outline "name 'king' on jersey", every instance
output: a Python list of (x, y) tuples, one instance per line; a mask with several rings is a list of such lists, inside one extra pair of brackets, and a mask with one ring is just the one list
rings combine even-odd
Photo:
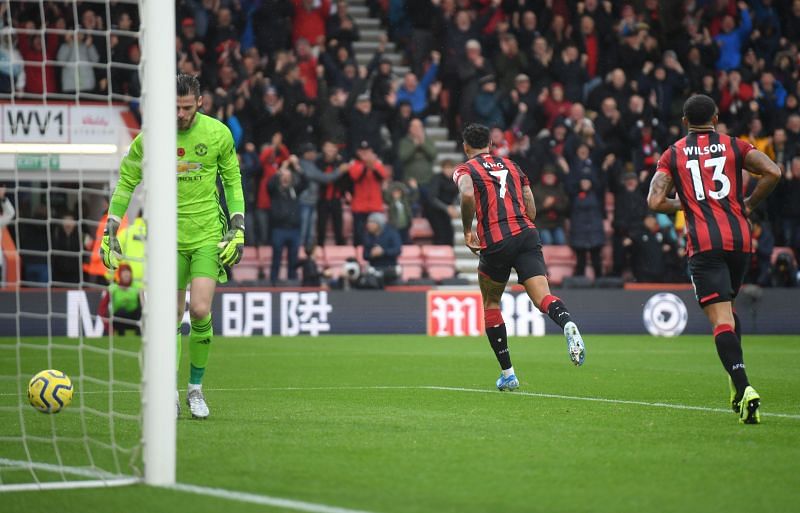
[(477, 233), (482, 249), (506, 239), (517, 235), (524, 230), (535, 227), (532, 221), (527, 217), (523, 197), (523, 186), (529, 186), (529, 179), (512, 160), (502, 157), (492, 157), (488, 152), (474, 157), (456, 167), (452, 180), (457, 183), (462, 176), (469, 175), (473, 182), (474, 193), (476, 198), (476, 215), (478, 222)]
[(672, 179), (685, 213), (688, 237), (687, 254), (691, 256), (696, 253), (713, 250), (752, 252), (751, 232), (745, 213), (742, 170), (745, 157), (754, 148), (750, 143), (713, 131), (703, 132), (692, 132), (672, 145), (661, 156), (656, 171), (668, 174)]

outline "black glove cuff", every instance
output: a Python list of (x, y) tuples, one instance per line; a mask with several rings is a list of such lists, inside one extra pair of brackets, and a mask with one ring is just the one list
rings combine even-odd
[(243, 231), (245, 230), (244, 216), (241, 214), (236, 214), (230, 218), (230, 227), (234, 229), (239, 229)]

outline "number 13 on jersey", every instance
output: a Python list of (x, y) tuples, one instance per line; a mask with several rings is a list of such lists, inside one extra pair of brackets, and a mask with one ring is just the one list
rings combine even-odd
[[(705, 159), (704, 168), (714, 168), (712, 178), (713, 183), (719, 182), (721, 185), (719, 189), (712, 188), (708, 190), (708, 196), (716, 200), (720, 200), (728, 196), (732, 187), (729, 179), (724, 173), (726, 162), (726, 156)], [(691, 174), (693, 186), (697, 200), (701, 201), (706, 199), (706, 194), (699, 162), (696, 160), (689, 160), (685, 163)]]

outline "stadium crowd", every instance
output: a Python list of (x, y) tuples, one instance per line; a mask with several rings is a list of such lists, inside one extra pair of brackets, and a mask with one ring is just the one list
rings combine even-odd
[[(570, 245), (576, 256), (575, 274), (582, 275), (588, 260), (596, 276), (625, 276), (640, 281), (686, 281), (682, 219), (648, 213), (645, 194), (661, 150), (681, 135), (681, 104), (692, 91), (710, 95), (720, 107), (718, 131), (743, 137), (775, 160), (784, 172), (780, 186), (752, 217), (757, 249), (748, 281), (764, 285), (791, 282), (791, 266), (800, 253), (800, 0), (633, 0), (629, 2), (551, 0), (367, 0), (371, 16), (380, 18), (387, 31), (367, 65), (354, 59), (360, 30), (345, 0), (178, 0), (176, 51), (179, 71), (198, 75), (204, 88), (204, 112), (223, 120), (231, 130), (239, 153), (248, 213), (247, 244), (273, 247), (273, 256), (289, 248), (289, 270), (295, 269), (300, 246), (313, 256), (315, 244), (362, 245), (384, 239), (407, 244), (415, 241), (414, 220), (424, 216), (431, 227), (433, 244), (454, 244), (452, 220), (459, 216), (457, 190), (451, 179), (456, 160), (441, 160), (427, 131), (430, 119), (440, 119), (454, 141), (468, 122), (479, 122), (491, 126), (495, 153), (512, 157), (529, 176), (535, 195), (543, 244)], [(138, 27), (138, 14), (130, 4), (81, 2), (73, 9), (60, 2), (44, 2), (44, 21), (36, 3), (4, 2), (0, 6), (0, 95), (37, 98), (77, 93), (87, 100), (111, 98), (128, 102), (137, 113), (139, 46), (133, 33)], [(409, 71), (398, 77), (386, 53), (390, 40), (398, 48)], [(774, 247), (789, 247), (793, 252), (775, 264)], [(612, 247), (613, 258), (603, 260), (603, 247)], [(67, 29), (63, 34), (51, 31), (42, 36), (41, 28)], [(107, 27), (118, 29), (108, 37), (99, 32)], [(382, 266), (394, 262), (384, 253)]]

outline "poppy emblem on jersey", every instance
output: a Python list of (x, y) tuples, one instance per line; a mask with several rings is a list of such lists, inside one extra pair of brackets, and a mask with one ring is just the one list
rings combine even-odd
[(195, 153), (199, 156), (205, 156), (207, 153), (207, 147), (204, 143), (200, 143), (195, 146)]
[(183, 157), (185, 154), (185, 149), (181, 147), (180, 146), (177, 150), (177, 156), (179, 157)]

